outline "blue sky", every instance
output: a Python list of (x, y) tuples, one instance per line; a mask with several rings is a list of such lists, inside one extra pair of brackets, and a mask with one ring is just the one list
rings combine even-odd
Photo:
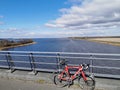
[(112, 36), (110, 35), (116, 36), (120, 35), (120, 0), (0, 0), (0, 38), (46, 38), (63, 37), (82, 36)]

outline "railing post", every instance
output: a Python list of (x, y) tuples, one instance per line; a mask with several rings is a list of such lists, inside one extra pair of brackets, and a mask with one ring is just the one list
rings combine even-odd
[(59, 65), (60, 59), (60, 53), (58, 53), (57, 56), (57, 67), (59, 74), (60, 72), (60, 63)]
[(7, 62), (11, 73), (13, 73), (15, 71), (14, 66), (15, 66), (11, 56), (9, 52), (8, 52), (6, 56)]
[(8, 57), (10, 55), (6, 54), (5, 56), (6, 58), (9, 69), (11, 68), (10, 63)]
[(90, 55), (90, 59), (91, 57), (90, 62), (90, 73), (93, 73), (93, 55)]
[(36, 75), (37, 74), (35, 62), (33, 55), (33, 53), (30, 53), (30, 63), (32, 71), (30, 74), (32, 74)]
[(30, 53), (29, 60), (31, 69), (32, 71), (32, 64), (31, 55)]

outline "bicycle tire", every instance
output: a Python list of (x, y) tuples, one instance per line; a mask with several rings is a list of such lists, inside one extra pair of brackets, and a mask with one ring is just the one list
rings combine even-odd
[(95, 88), (95, 82), (94, 78), (90, 77), (91, 76), (86, 75), (87, 81), (84, 81), (83, 77), (79, 77), (78, 80), (79, 85), (82, 90), (94, 90)]
[[(67, 81), (66, 80), (62, 80), (58, 78), (58, 75), (60, 74), (55, 74), (54, 77), (54, 84), (58, 86), (59, 87), (65, 87), (67, 85)], [(67, 74), (65, 72), (63, 76), (65, 79), (67, 76)]]

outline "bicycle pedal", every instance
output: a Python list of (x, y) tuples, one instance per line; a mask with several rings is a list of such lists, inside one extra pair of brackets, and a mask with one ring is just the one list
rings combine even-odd
[(68, 88), (70, 88), (70, 85), (68, 85)]

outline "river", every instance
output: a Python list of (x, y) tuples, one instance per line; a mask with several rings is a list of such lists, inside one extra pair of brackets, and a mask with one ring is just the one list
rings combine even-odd
[(92, 42), (83, 40), (75, 40), (64, 38), (40, 38), (38, 39), (32, 39), (37, 43), (35, 44), (34, 44), (26, 46), (19, 47), (7, 49), (7, 50), (12, 51), (36, 51), (51, 52), (72, 52), (87, 53), (120, 53), (120, 47), (110, 45), (97, 43), (96, 42)]

